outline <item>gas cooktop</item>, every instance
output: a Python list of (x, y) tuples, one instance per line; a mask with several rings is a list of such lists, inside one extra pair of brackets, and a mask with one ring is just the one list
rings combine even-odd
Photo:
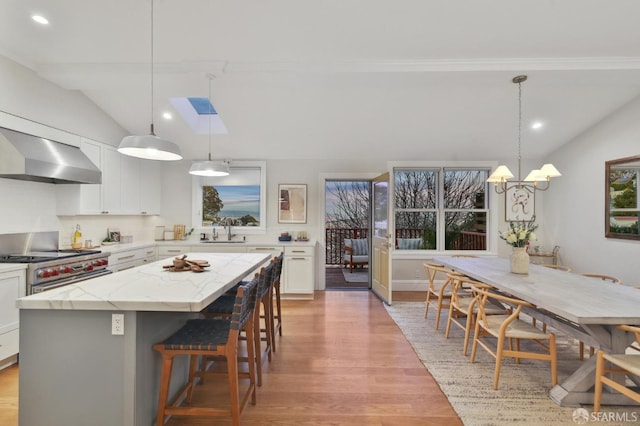
[(75, 250), (67, 249), (69, 250), (45, 251), (37, 251), (20, 254), (16, 254), (0, 255), (0, 263), (33, 263), (69, 258), (90, 254), (102, 253), (100, 250)]

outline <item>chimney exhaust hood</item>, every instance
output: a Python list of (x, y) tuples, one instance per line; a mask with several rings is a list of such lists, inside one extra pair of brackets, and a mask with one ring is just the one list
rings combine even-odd
[(79, 148), (32, 135), (0, 127), (0, 178), (5, 178), (59, 184), (99, 184), (102, 180), (102, 173), (93, 163)]

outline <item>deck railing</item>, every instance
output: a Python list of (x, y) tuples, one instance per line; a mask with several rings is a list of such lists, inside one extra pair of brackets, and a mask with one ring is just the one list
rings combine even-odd
[[(342, 263), (344, 239), (349, 238), (367, 238), (369, 234), (368, 229), (364, 228), (325, 228), (325, 235), (326, 246), (325, 261), (327, 265), (338, 265)], [(464, 231), (459, 233), (451, 243), (450, 250), (486, 250), (486, 234), (481, 232)], [(423, 230), (418, 228), (414, 229), (410, 228), (401, 228), (395, 230), (395, 238), (421, 238)]]

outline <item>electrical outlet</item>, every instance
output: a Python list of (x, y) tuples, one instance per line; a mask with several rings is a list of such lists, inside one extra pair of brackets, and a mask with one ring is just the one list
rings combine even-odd
[(112, 335), (124, 335), (124, 314), (112, 314), (112, 329), (111, 331)]

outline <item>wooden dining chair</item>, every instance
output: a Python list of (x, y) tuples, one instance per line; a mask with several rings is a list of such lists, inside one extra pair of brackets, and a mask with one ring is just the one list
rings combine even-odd
[[(435, 329), (439, 329), (439, 323), (442, 309), (449, 309), (451, 297), (450, 278), (451, 274), (462, 275), (445, 268), (440, 264), (428, 262), (424, 264), (425, 269), (428, 280), (428, 285), (427, 294), (425, 302), (425, 307), (424, 318), (426, 319), (428, 316), (429, 305), (434, 305), (436, 312)], [(446, 278), (443, 283), (439, 285), (436, 281), (438, 273)]]
[[(622, 393), (634, 401), (640, 404), (640, 394), (637, 389), (634, 390), (608, 377), (607, 374), (614, 373), (622, 373), (640, 376), (640, 354), (610, 354), (601, 349), (597, 353), (595, 378), (594, 399), (594, 412), (599, 412), (602, 398), (603, 384), (618, 392)], [(618, 329), (635, 334), (636, 343), (640, 343), (640, 327), (625, 325), (618, 325)]]
[[(531, 303), (518, 299), (494, 293), (486, 289), (478, 288), (479, 304), (470, 362), (475, 362), (476, 349), (479, 344), (496, 360), (493, 387), (497, 391), (503, 357), (513, 357), (518, 364), (521, 358), (550, 361), (551, 366), (552, 386), (557, 385), (557, 353), (554, 333), (545, 333), (527, 322), (520, 320), (519, 316), (524, 307), (535, 307)], [(512, 313), (508, 315), (488, 315), (487, 310), (490, 304), (504, 304), (513, 308)], [(545, 350), (545, 352), (536, 352), (521, 350), (520, 341), (524, 339), (530, 340)], [(483, 340), (486, 336), (498, 339), (496, 344), (493, 348), (487, 341)]]
[(611, 282), (615, 284), (622, 284), (621, 280), (617, 278), (612, 276), (594, 273), (584, 273), (580, 275), (582, 275), (587, 277), (598, 278), (604, 281), (608, 281)]
[[(475, 289), (481, 288), (490, 290), (491, 286), (457, 274), (450, 274), (449, 278), (451, 282), (451, 298), (449, 312), (445, 334), (445, 338), (449, 337), (451, 325), (453, 324), (465, 331), (463, 346), (463, 353), (466, 357), (469, 342), (469, 338), (474, 327), (478, 310), (478, 303), (479, 295)], [(490, 305), (485, 308), (485, 315), (508, 315), (511, 311), (502, 305), (498, 306)]]
[(547, 268), (559, 270), (569, 272), (573, 271), (571, 270), (573, 269), (569, 267), (564, 265), (548, 264), (541, 264), (539, 265)]

